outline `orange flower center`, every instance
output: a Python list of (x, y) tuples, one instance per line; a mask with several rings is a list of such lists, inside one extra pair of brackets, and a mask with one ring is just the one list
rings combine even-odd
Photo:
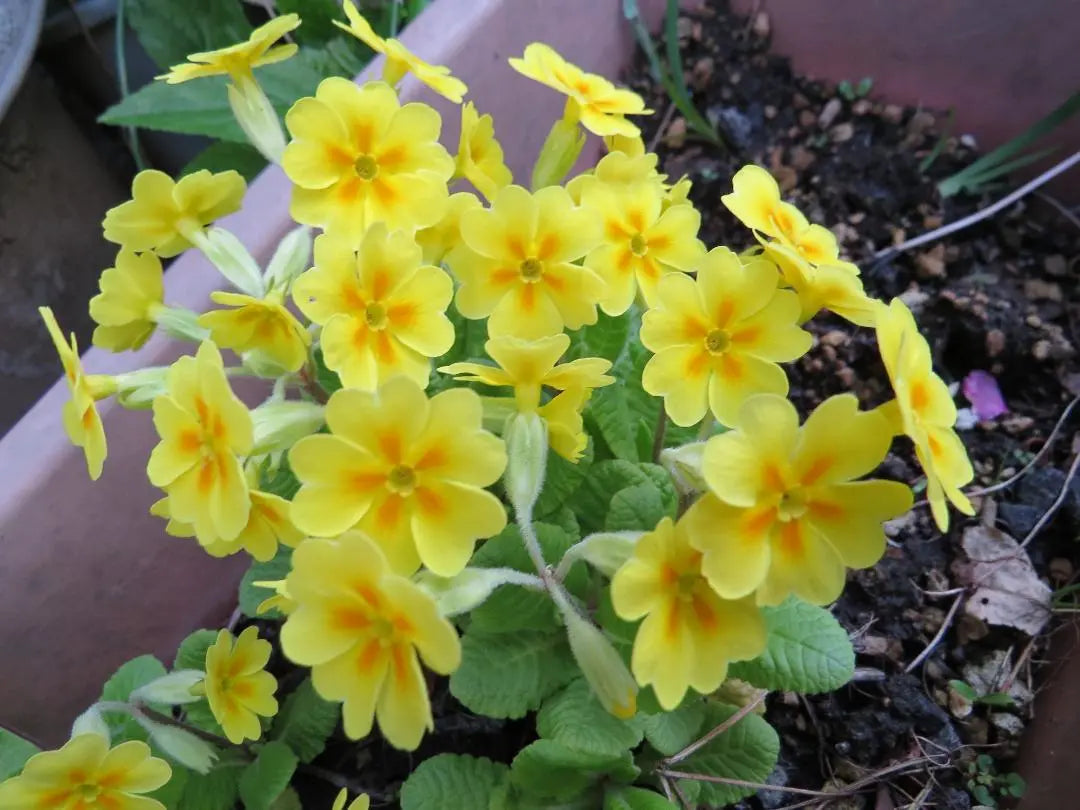
[(727, 332), (721, 329), (712, 329), (706, 336), (704, 340), (705, 346), (708, 352), (715, 355), (724, 353), (730, 346), (731, 342), (730, 337)]
[(519, 267), (521, 278), (527, 283), (535, 283), (539, 281), (543, 274), (543, 263), (538, 259), (533, 257), (529, 257), (522, 262)]
[(784, 492), (781, 496), (777, 507), (777, 516), (781, 521), (786, 522), (798, 519), (804, 515), (808, 508), (806, 497), (798, 487)]
[(354, 167), (357, 176), (364, 180), (371, 181), (378, 175), (378, 165), (375, 158), (370, 155), (361, 155), (355, 160)]
[(630, 251), (636, 256), (640, 257), (646, 255), (648, 248), (648, 244), (646, 239), (642, 233), (635, 233), (630, 240)]
[(407, 495), (411, 494), (416, 484), (416, 478), (415, 473), (411, 467), (399, 464), (394, 466), (388, 474), (386, 484), (389, 489), (396, 494), (403, 495)]
[(388, 324), (387, 312), (385, 306), (381, 303), (377, 302), (373, 302), (366, 305), (364, 315), (367, 326), (373, 330), (380, 331), (386, 328)]
[(677, 598), (683, 602), (689, 602), (693, 601), (696, 588), (701, 577), (699, 574), (693, 571), (688, 571), (678, 576), (677, 585)]

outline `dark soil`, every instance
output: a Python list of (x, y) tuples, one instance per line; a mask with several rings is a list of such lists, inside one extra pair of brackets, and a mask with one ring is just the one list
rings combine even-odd
[[(984, 207), (1003, 191), (941, 199), (935, 185), (976, 157), (958, 138), (941, 136), (945, 116), (870, 99), (843, 100), (834, 88), (793, 74), (788, 60), (770, 53), (763, 25), (734, 15), (719, 1), (699, 14), (680, 20), (680, 48), (697, 107), (718, 126), (729, 148), (721, 149), (689, 132), (678, 114), (662, 116), (670, 104), (642, 61), (631, 83), (659, 113), (645, 124), (645, 140), (655, 142), (663, 170), (674, 179), (687, 174), (693, 181), (692, 199), (704, 216), (702, 237), (708, 246), (748, 247), (753, 237), (720, 203), (734, 172), (748, 161), (770, 168), (785, 193), (811, 220), (833, 228), (848, 258), (860, 264), (868, 294), (887, 299), (900, 294), (915, 312), (946, 382), (958, 382), (975, 369), (996, 375), (1010, 413), (960, 432), (978, 473), (973, 487), (989, 486), (1010, 477), (1042, 447), (1070, 399), (1080, 391), (1076, 350), (1080, 300), (1075, 269), (1080, 250), (1080, 229), (1043, 200), (1030, 198), (980, 224), (910, 252), (875, 259), (880, 251)], [(814, 789), (841, 786), (869, 773), (925, 756), (926, 763), (902, 777), (884, 776), (878, 791), (843, 807), (892, 807), (907, 804), (926, 787), (925, 806), (964, 809), (973, 804), (964, 786), (967, 763), (984, 750), (996, 758), (998, 773), (1010, 772), (1020, 733), (1029, 714), (1052, 624), (1035, 640), (1016, 629), (989, 625), (959, 610), (934, 652), (908, 675), (904, 671), (938, 632), (956, 596), (936, 597), (925, 594), (956, 589), (961, 532), (977, 522), (954, 514), (952, 530), (942, 537), (922, 507), (910, 517), (889, 528), (893, 541), (884, 559), (871, 570), (854, 573), (834, 612), (853, 635), (859, 655), (855, 684), (823, 696), (776, 695), (769, 699), (767, 717), (782, 734), (782, 757), (775, 784)], [(808, 325), (818, 338), (814, 349), (791, 370), (792, 397), (804, 414), (830, 394), (853, 390), (868, 408), (891, 396), (872, 333), (828, 316)], [(1029, 532), (1063, 487), (1077, 422), (1074, 415), (1046, 457), (1014, 486), (981, 500), (984, 517), (1020, 540)], [(1067, 585), (1080, 565), (1080, 485), (1073, 496), (1027, 547), (1038, 574), (1055, 589)], [(974, 678), (972, 667), (991, 668), (991, 691), (1011, 692), (1013, 708), (950, 709), (948, 680)], [(907, 443), (899, 441), (881, 473), (918, 487), (921, 474)], [(801, 797), (775, 791), (745, 801), (746, 808), (777, 808), (798, 802)], [(919, 165), (941, 140), (940, 155), (923, 171)]]

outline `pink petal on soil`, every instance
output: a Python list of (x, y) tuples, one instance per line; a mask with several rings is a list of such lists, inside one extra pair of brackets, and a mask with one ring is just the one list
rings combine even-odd
[(1003, 414), (1008, 410), (995, 377), (986, 371), (976, 370), (968, 374), (963, 381), (962, 388), (964, 394), (971, 404), (976, 415), (981, 422), (991, 420)]

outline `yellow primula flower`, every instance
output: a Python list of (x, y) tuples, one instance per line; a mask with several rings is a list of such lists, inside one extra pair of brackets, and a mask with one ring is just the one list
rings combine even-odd
[(311, 337), (307, 330), (284, 305), (284, 293), (279, 289), (274, 289), (261, 299), (242, 294), (222, 291), (212, 292), (210, 297), (213, 302), (234, 308), (209, 311), (198, 317), (198, 324), (210, 332), (210, 337), (219, 347), (240, 352), (258, 351), (284, 371), (297, 372), (307, 360)]
[(711, 250), (697, 270), (696, 279), (682, 273), (672, 273), (661, 279), (657, 289), (657, 305), (642, 315), (641, 341), (654, 355), (643, 369), (642, 384), (647, 393), (664, 397), (667, 414), (679, 426), (698, 424), (709, 409), (722, 425), (734, 425), (743, 401), (757, 393), (787, 394), (787, 376), (777, 363), (795, 360), (812, 346), (812, 336), (798, 327), (799, 301), (793, 292), (777, 289), (778, 274), (767, 262), (753, 259), (744, 264), (726, 247)]
[(422, 260), (424, 264), (439, 266), (445, 262), (449, 263), (451, 253), (462, 246), (460, 223), (462, 217), (466, 211), (482, 209), (482, 203), (476, 195), (469, 192), (458, 192), (450, 195), (444, 216), (435, 224), (417, 231), (414, 237), (422, 250)]
[(586, 256), (584, 263), (605, 281), (606, 289), (598, 304), (608, 315), (619, 315), (629, 309), (639, 288), (647, 306), (655, 306), (657, 285), (662, 275), (677, 270), (688, 271), (705, 258), (705, 247), (697, 238), (701, 217), (692, 205), (678, 205), (662, 210), (663, 190), (655, 184), (642, 183), (619, 189), (598, 183), (583, 191), (582, 206), (596, 216), (603, 225), (604, 241)]
[(106, 438), (102, 422), (96, 407), (96, 401), (115, 394), (118, 386), (113, 378), (105, 375), (91, 375), (84, 372), (80, 359), (75, 334), (71, 333), (69, 339), (65, 340), (51, 308), (41, 306), (39, 310), (61, 362), (71, 398), (63, 407), (62, 416), (65, 431), (73, 445), (83, 449), (89, 475), (94, 481), (100, 477), (107, 452)]
[(241, 175), (233, 170), (217, 173), (201, 170), (186, 175), (177, 182), (163, 172), (151, 169), (139, 172), (132, 183), (132, 199), (107, 211), (103, 222), (104, 238), (132, 251), (152, 251), (164, 258), (175, 256), (193, 245), (191, 237), (216, 220), (239, 209), (246, 187)]
[(298, 46), (293, 43), (274, 45), (280, 38), (300, 25), (301, 21), (297, 14), (291, 13), (278, 16), (252, 31), (246, 42), (208, 52), (190, 54), (187, 62), (171, 67), (168, 73), (155, 78), (174, 84), (197, 78), (215, 75), (229, 75), (238, 86), (252, 80), (252, 70), (257, 67), (277, 63), (289, 58), (298, 52)]
[[(347, 810), (369, 810), (370, 804), (370, 797), (366, 794), (358, 794), (348, 805)], [(348, 789), (342, 788), (334, 800), (331, 810), (346, 810), (346, 804), (348, 796)]]
[(154, 791), (166, 784), (173, 774), (168, 762), (152, 756), (150, 747), (146, 743), (134, 740), (123, 742), (112, 748), (104, 737), (92, 732), (75, 736), (58, 750), (39, 752), (26, 761), (21, 774), (0, 783), (0, 809), (13, 810), (165, 810), (163, 803), (143, 795)]
[(368, 736), (376, 718), (383, 738), (399, 749), (413, 750), (433, 724), (429, 695), (420, 660), (434, 671), (445, 676), (460, 666), (461, 644), (452, 624), (439, 614), (434, 599), (405, 577), (394, 572), (379, 547), (360, 532), (348, 532), (335, 540), (313, 539), (305, 541), (294, 554), (286, 588), (298, 605), (282, 625), (281, 642), (286, 657), (312, 669), (313, 686), (325, 700), (341, 701), (345, 733), (354, 740)]
[(332, 433), (308, 436), (295, 444), (289, 454), (290, 465), (302, 485), (292, 503), (292, 522), (313, 537), (333, 537), (354, 526), (366, 531), (382, 548), (396, 571), (410, 574), (422, 563), (437, 575), (450, 578), (460, 572), (471, 556), (476, 540), (497, 534), (506, 524), (506, 514), (499, 500), (484, 488), (498, 480), (507, 464), (503, 441), (482, 429), (482, 404), (476, 392), (462, 388), (447, 390), (428, 400), (419, 384), (398, 375), (372, 393), (347, 389), (335, 391), (326, 407), (326, 421)]
[(207, 649), (205, 659), (206, 676), (203, 682), (203, 688), (211, 711), (231, 743), (240, 744), (246, 739), (258, 740), (262, 732), (259, 716), (272, 717), (278, 712), (278, 701), (273, 697), (278, 685), (275, 677), (265, 670), (273, 648), (269, 641), (259, 639), (257, 626), (249, 626), (235, 639), (228, 630), (221, 629), (214, 644)]
[(172, 536), (185, 538), (194, 537), (208, 554), (215, 557), (224, 557), (244, 550), (261, 563), (271, 560), (277, 552), (280, 544), (295, 547), (305, 536), (292, 524), (290, 517), (290, 502), (279, 496), (257, 490), (257, 475), (251, 466), (246, 474), (249, 489), (250, 509), (247, 523), (237, 536), (231, 540), (209, 537), (198, 538), (194, 527), (173, 518), (170, 511), (168, 496), (157, 501), (150, 507), (150, 514), (167, 519), (166, 533)]
[(454, 329), (445, 312), (453, 296), (453, 282), (443, 269), (422, 263), (422, 251), (411, 236), (401, 231), (390, 233), (381, 222), (368, 230), (355, 253), (350, 246), (329, 233), (315, 239), (314, 267), (301, 275), (293, 284), (293, 298), (302, 312), (315, 323), (323, 326), (320, 340), (325, 364), (340, 375), (345, 387), (371, 391), (394, 375), (403, 375), (425, 387), (430, 374), (430, 358), (446, 353), (454, 343)]
[(547, 44), (533, 43), (526, 47), (522, 58), (509, 58), (510, 65), (521, 74), (568, 96), (566, 116), (569, 120), (578, 120), (588, 130), (599, 136), (621, 135), (631, 137), (639, 135), (639, 128), (623, 116), (650, 114), (641, 97), (630, 90), (618, 88), (604, 77), (586, 72), (566, 60)]
[(567, 334), (559, 334), (530, 341), (510, 336), (493, 337), (485, 343), (485, 352), (499, 365), (495, 367), (479, 363), (461, 362), (438, 368), (440, 372), (455, 375), (462, 381), (479, 382), (493, 386), (513, 386), (517, 408), (523, 412), (533, 412), (539, 407), (543, 387), (560, 390), (603, 387), (616, 381), (605, 373), (612, 367), (608, 360), (600, 358), (581, 358), (562, 363), (557, 362), (569, 348), (571, 340)]
[(253, 424), (249, 411), (230, 389), (219, 350), (211, 341), (204, 341), (194, 356), (182, 356), (169, 368), (166, 379), (166, 393), (153, 400), (154, 423), (161, 440), (151, 452), (147, 472), (152, 484), (165, 490), (169, 497), (169, 513), (178, 521), (192, 525), (197, 535), (208, 540), (234, 540), (248, 524), (251, 506), (248, 485), (239, 456), (250, 452), (253, 442)]
[(747, 227), (792, 249), (801, 257), (813, 264), (835, 262), (838, 256), (838, 248), (835, 236), (828, 229), (816, 224), (811, 225), (796, 207), (781, 200), (779, 185), (768, 171), (756, 165), (746, 165), (733, 176), (733, 193), (721, 196), (722, 203)]
[(913, 441), (917, 457), (927, 476), (927, 495), (935, 521), (942, 532), (948, 529), (949, 522), (947, 500), (965, 515), (974, 515), (974, 507), (960, 489), (974, 478), (974, 472), (964, 446), (954, 428), (958, 413), (947, 386), (933, 371), (931, 351), (926, 340), (920, 333), (911, 312), (900, 299), (894, 299), (888, 307), (881, 305), (877, 318), (877, 339), (882, 358), (897, 399), (885, 406), (884, 412), (892, 419), (894, 432), (903, 432)]
[(617, 615), (630, 622), (645, 617), (636, 633), (630, 665), (635, 678), (642, 686), (652, 685), (661, 706), (670, 712), (680, 704), (689, 687), (705, 695), (716, 691), (726, 678), (728, 662), (752, 659), (764, 651), (766, 640), (765, 621), (751, 597), (728, 601), (718, 596), (701, 572), (702, 553), (691, 546), (689, 534), (684, 522), (673, 523), (670, 517), (664, 517), (654, 530), (642, 536), (636, 543), (633, 556), (616, 571), (611, 584), (611, 598)]
[(591, 213), (575, 206), (566, 190), (557, 186), (544, 187), (533, 194), (514, 184), (498, 191), (490, 209), (466, 211), (461, 220), (462, 239), (469, 250), (456, 254), (450, 268), (462, 283), (455, 300), (460, 314), (473, 320), (489, 316), (489, 335), (510, 334), (525, 338), (542, 337), (597, 322), (596, 304), (604, 289), (603, 281), (591, 271), (574, 263), (595, 246), (600, 239), (599, 224)]
[(148, 252), (138, 254), (122, 247), (115, 260), (115, 266), (104, 270), (99, 280), (100, 292), (89, 301), (89, 314), (97, 325), (93, 334), (93, 345), (116, 352), (138, 349), (147, 341), (156, 328), (157, 315), (163, 307), (164, 290), (162, 265), (157, 256)]
[[(599, 358), (582, 358), (556, 365), (570, 345), (570, 337), (560, 334), (529, 341), (509, 336), (490, 338), (485, 345), (486, 353), (498, 363), (497, 367), (477, 363), (461, 362), (439, 368), (440, 372), (457, 375), (459, 380), (479, 382), (494, 386), (514, 386), (515, 408), (522, 413), (537, 412), (548, 424), (548, 441), (553, 450), (572, 462), (576, 462), (586, 448), (587, 438), (584, 432), (581, 413), (593, 388), (605, 386), (616, 381), (605, 373), (612, 367), (609, 361)], [(563, 391), (541, 406), (541, 394), (544, 387)]]
[(454, 170), (454, 160), (438, 142), (441, 126), (439, 114), (429, 106), (415, 102), (401, 105), (393, 88), (382, 82), (369, 82), (361, 88), (344, 78), (332, 77), (319, 83), (315, 96), (298, 99), (286, 116), (286, 125), (293, 139), (286, 148), (281, 162), (294, 187), (290, 213), (298, 222), (337, 231), (356, 242), (374, 222), (385, 222), (390, 229), (413, 230), (435, 224), (444, 214), (448, 194), (446, 185)]
[(382, 79), (390, 85), (397, 85), (406, 74), (410, 73), (437, 93), (455, 103), (461, 103), (468, 87), (460, 80), (451, 75), (448, 67), (430, 64), (413, 54), (396, 39), (379, 37), (350, 0), (344, 0), (344, 10), (348, 21), (347, 25), (335, 20), (334, 25), (354, 36), (378, 54), (385, 55)]
[(587, 190), (600, 186), (610, 189), (617, 196), (630, 189), (644, 185), (652, 189), (662, 196), (666, 193), (665, 176), (657, 172), (658, 156), (654, 153), (647, 153), (639, 155), (630, 155), (619, 150), (608, 154), (601, 158), (595, 167), (572, 178), (565, 186), (576, 204), (581, 204)]
[(785, 281), (799, 297), (801, 311), (799, 322), (804, 323), (824, 308), (860, 326), (874, 326), (879, 303), (866, 295), (859, 274), (859, 270), (854, 264), (837, 260), (831, 263), (812, 265), (791, 248), (772, 242), (764, 248), (764, 255), (775, 263)]
[(776, 605), (792, 594), (814, 604), (824, 605), (839, 597), (845, 578), (845, 567), (866, 568), (877, 562), (886, 548), (882, 523), (905, 513), (912, 506), (912, 491), (902, 483), (882, 480), (853, 481), (876, 468), (885, 457), (892, 439), (889, 424), (878, 412), (859, 412), (857, 399), (851, 394), (832, 396), (816, 408), (801, 427), (795, 407), (780, 395), (762, 394), (749, 398), (740, 410), (734, 429), (710, 439), (704, 449), (702, 472), (709, 491), (683, 517), (693, 546), (703, 552), (702, 571), (716, 592), (725, 599), (740, 599), (755, 592), (758, 605)]
[(473, 102), (466, 102), (461, 109), (461, 128), (456, 163), (455, 175), (466, 179), (488, 200), (492, 199), (498, 190), (512, 182), (512, 174), (505, 164), (502, 147), (495, 138), (493, 120), (490, 114), (478, 115)]
[(643, 156), (646, 152), (645, 144), (640, 135), (635, 136), (617, 135), (607, 136), (603, 138), (605, 146), (609, 152), (621, 152), (630, 157), (638, 157)]

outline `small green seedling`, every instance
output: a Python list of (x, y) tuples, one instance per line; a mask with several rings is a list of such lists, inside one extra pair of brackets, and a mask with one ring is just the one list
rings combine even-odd
[(839, 82), (837, 86), (837, 94), (846, 101), (850, 102), (867, 97), (873, 86), (873, 78), (868, 76), (863, 78), (854, 84), (846, 79)]
[(985, 705), (998, 708), (1015, 708), (1015, 702), (1011, 696), (1002, 692), (995, 692), (983, 695), (979, 695), (971, 685), (959, 679), (949, 680), (949, 686), (958, 694), (970, 703), (978, 705)]
[(1020, 775), (1013, 772), (998, 774), (992, 757), (987, 754), (981, 754), (967, 766), (967, 787), (973, 798), (979, 804), (994, 808), (998, 807), (999, 800), (1023, 797), (1027, 784)]

